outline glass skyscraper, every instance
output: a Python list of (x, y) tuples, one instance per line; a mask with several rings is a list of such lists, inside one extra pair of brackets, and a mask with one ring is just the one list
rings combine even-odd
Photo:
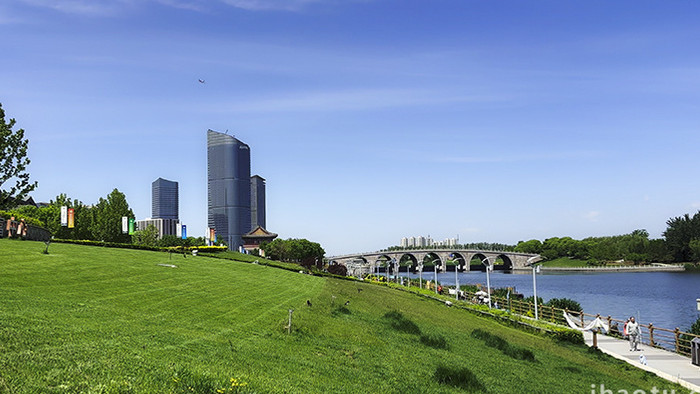
[(208, 202), (208, 226), (216, 230), (217, 238), (221, 237), (227, 242), (229, 249), (236, 250), (243, 245), (241, 236), (251, 231), (251, 186), (250, 163), (250, 150), (249, 146), (232, 136), (214, 131), (208, 129), (207, 134)]
[(254, 229), (258, 226), (265, 228), (266, 226), (265, 203), (265, 179), (257, 175), (251, 176), (251, 229)]
[(179, 211), (178, 182), (166, 180), (162, 178), (159, 178), (152, 183), (152, 219), (170, 219), (179, 220)]

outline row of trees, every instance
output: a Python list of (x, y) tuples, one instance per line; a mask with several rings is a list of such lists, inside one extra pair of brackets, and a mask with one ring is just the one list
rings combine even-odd
[[(74, 200), (63, 194), (58, 195), (55, 200), (51, 200), (47, 206), (40, 207), (32, 206), (22, 206), (12, 211), (22, 215), (38, 219), (51, 233), (55, 238), (105, 241), (110, 242), (131, 243), (131, 236), (122, 232), (122, 216), (135, 217), (126, 200), (126, 196), (116, 188), (105, 198), (100, 198), (96, 205), (87, 205), (78, 200)], [(60, 212), (62, 205), (74, 209), (74, 228), (69, 228), (61, 225)]]
[(638, 262), (671, 262), (672, 258), (663, 239), (650, 239), (647, 230), (636, 230), (629, 234), (601, 237), (591, 237), (580, 240), (576, 240), (569, 237), (555, 237), (547, 239), (543, 242), (535, 239), (527, 241), (520, 241), (514, 251), (526, 253), (538, 253), (548, 260), (565, 257), (596, 262), (623, 260)]
[[(115, 188), (106, 198), (100, 198), (96, 205), (87, 205), (79, 200), (70, 198), (65, 194), (60, 194), (46, 206), (39, 207), (33, 206), (21, 206), (9, 212), (19, 217), (30, 217), (38, 220), (42, 226), (49, 230), (54, 237), (65, 239), (102, 241), (120, 243), (133, 243), (139, 245), (153, 247), (186, 246), (202, 246), (206, 244), (206, 240), (202, 237), (190, 237), (183, 239), (174, 235), (166, 235), (159, 239), (156, 227), (152, 225), (145, 229), (138, 230), (132, 235), (122, 233), (122, 217), (134, 218), (134, 214), (128, 203), (124, 194)], [(74, 228), (69, 228), (61, 225), (60, 212), (62, 206), (74, 209)]]
[(648, 262), (657, 262), (662, 263), (700, 261), (700, 212), (692, 217), (688, 215), (671, 219), (667, 222), (668, 227), (664, 234), (664, 238), (650, 239), (647, 230), (636, 230), (631, 233), (622, 235), (601, 237), (591, 237), (580, 240), (576, 240), (569, 237), (555, 237), (547, 239), (543, 242), (535, 239), (527, 241), (520, 241), (514, 251), (526, 253), (538, 253), (548, 260), (565, 257), (583, 260), (588, 260), (592, 263), (597, 263), (621, 260), (630, 261), (637, 263)]
[(319, 243), (309, 241), (305, 239), (282, 239), (278, 238), (268, 243), (261, 243), (260, 248), (265, 252), (265, 256), (270, 259), (275, 260), (298, 263), (304, 266), (309, 267), (314, 265), (321, 269), (323, 263), (323, 259), (325, 252)]

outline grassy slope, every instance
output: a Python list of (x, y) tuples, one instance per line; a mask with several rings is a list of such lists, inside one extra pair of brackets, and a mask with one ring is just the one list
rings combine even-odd
[[(616, 390), (621, 389), (679, 388), (640, 371), (577, 346), (564, 346), (431, 301), (384, 287), (310, 276), (262, 266), (200, 257), (173, 256), (172, 261), (163, 253), (56, 244), (51, 245), (50, 255), (42, 255), (43, 243), (0, 240), (0, 392), (24, 393), (47, 392), (170, 392), (194, 386), (228, 387), (230, 377), (247, 383), (242, 392), (459, 392), (454, 387), (437, 383), (433, 376), (438, 365), (469, 369), (490, 392), (590, 392), (592, 383)], [(514, 359), (469, 334), (477, 327), (508, 340), (519, 348), (532, 350), (537, 362)], [(420, 344), (419, 335), (395, 328), (385, 313), (398, 310), (424, 334), (446, 339), (449, 350)], [(292, 335), (286, 335), (284, 329), (289, 308), (295, 309)], [(175, 263), (179, 268), (159, 267), (159, 263)], [(308, 298), (314, 306), (305, 306)]]

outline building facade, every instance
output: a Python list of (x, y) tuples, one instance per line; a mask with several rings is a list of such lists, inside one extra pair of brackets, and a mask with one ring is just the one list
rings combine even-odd
[(208, 205), (208, 227), (215, 229), (217, 236), (223, 238), (231, 250), (238, 250), (243, 244), (242, 236), (251, 230), (251, 186), (250, 163), (250, 147), (234, 137), (208, 129), (207, 134)]
[(251, 229), (256, 229), (257, 227), (266, 228), (265, 196), (265, 179), (257, 175), (251, 176)]
[(168, 219), (179, 220), (179, 201), (178, 182), (166, 180), (162, 178), (159, 178), (152, 183), (152, 213), (151, 217), (154, 219)]
[(140, 220), (136, 221), (138, 230), (141, 231), (145, 230), (149, 225), (153, 225), (158, 231), (158, 237), (159, 239), (166, 235), (177, 235), (177, 227), (179, 223), (178, 219), (149, 218), (149, 219)]

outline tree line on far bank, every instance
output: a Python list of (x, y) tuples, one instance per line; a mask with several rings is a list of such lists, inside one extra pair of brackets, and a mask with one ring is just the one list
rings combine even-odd
[(549, 238), (542, 242), (536, 239), (521, 241), (513, 249), (518, 252), (539, 254), (549, 261), (558, 258), (569, 258), (585, 260), (592, 264), (599, 264), (607, 262), (623, 260), (636, 263), (673, 263), (696, 262), (700, 261), (700, 210), (692, 216), (686, 214), (682, 216), (669, 219), (662, 238), (650, 239), (647, 231), (642, 229), (636, 230), (628, 234), (602, 237), (590, 237), (576, 241), (570, 237), (557, 237)]
[[(483, 242), (457, 245), (449, 248), (462, 249), (491, 250), (539, 254), (546, 260), (552, 260), (560, 258), (568, 258), (587, 261), (590, 265), (597, 265), (622, 260), (638, 264), (645, 263), (675, 263), (700, 262), (700, 210), (693, 215), (687, 214), (669, 219), (662, 238), (650, 239), (647, 231), (643, 229), (635, 230), (628, 234), (611, 236), (591, 237), (578, 240), (568, 237), (552, 237), (542, 241), (535, 239), (520, 242), (516, 245)], [(390, 251), (425, 249), (441, 249), (445, 246), (411, 247), (392, 246), (384, 250)]]

